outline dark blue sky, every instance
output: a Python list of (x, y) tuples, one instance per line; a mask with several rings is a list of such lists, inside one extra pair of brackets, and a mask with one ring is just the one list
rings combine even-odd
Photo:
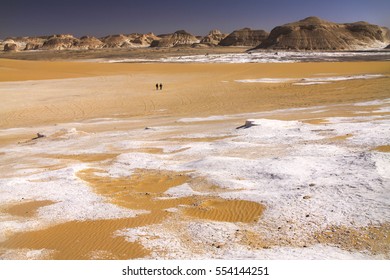
[(141, 33), (152, 32), (156, 34), (173, 32), (179, 29), (184, 29), (196, 35), (206, 35), (209, 30), (217, 28), (224, 32), (229, 33), (234, 30), (245, 27), (270, 31), (275, 26), (294, 21), (310, 16), (317, 16), (331, 21), (343, 23), (363, 20), (378, 25), (390, 27), (390, 0), (324, 0), (320, 1), (310, 0), (236, 0), (198, 0), (190, 1), (168, 0), (65, 0), (58, 1), (51, 0), (0, 0), (0, 38), (5, 38), (11, 36), (29, 36), (68, 33), (78, 36), (86, 35), (103, 36), (108, 34), (129, 33), (137, 32)]

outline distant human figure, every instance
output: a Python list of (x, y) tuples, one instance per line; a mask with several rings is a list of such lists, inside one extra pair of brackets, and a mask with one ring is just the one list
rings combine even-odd
[(161, 91), (163, 86), (161, 82), (159, 86), (160, 88)]
[(156, 84), (155, 87), (156, 85), (156, 90), (158, 90), (159, 86), (157, 82)]

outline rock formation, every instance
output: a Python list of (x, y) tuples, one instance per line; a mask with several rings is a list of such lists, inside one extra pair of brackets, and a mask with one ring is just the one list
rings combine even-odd
[(28, 37), (11, 37), (9, 38), (8, 38), (3, 42), (4, 50), (5, 51), (19, 51), (24, 50), (27, 43)]
[(101, 40), (103, 43), (103, 47), (106, 48), (119, 48), (123, 46), (124, 47), (129, 45), (130, 41), (128, 37), (122, 34), (118, 34), (120, 35), (111, 35), (101, 38)]
[(207, 35), (201, 39), (200, 43), (203, 44), (207, 44), (218, 45), (221, 41), (222, 40), (227, 36), (227, 34), (223, 34), (221, 31), (214, 29), (216, 30), (211, 30), (208, 35)]
[(9, 52), (14, 51), (18, 51), (18, 47), (16, 43), (12, 43), (8, 42), (10, 43), (5, 43), (4, 46), (4, 51)]
[(159, 40), (160, 38), (152, 33), (148, 33), (146, 34), (137, 34), (132, 40), (131, 38), (131, 43), (132, 43), (141, 47), (149, 47), (151, 43), (155, 40)]
[(42, 46), (42, 49), (49, 50), (59, 50), (70, 49), (74, 47), (79, 41), (80, 40), (76, 38), (71, 35), (65, 34), (67, 35), (61, 34), (59, 35), (54, 35), (50, 37), (46, 40)]
[(41, 48), (45, 42), (50, 37), (45, 36), (41, 36), (43, 37), (25, 37), (23, 40), (26, 45), (25, 44), (24, 50), (37, 50)]
[(191, 45), (195, 43), (199, 43), (199, 40), (193, 35), (189, 33), (184, 30), (180, 30), (170, 35), (166, 34), (160, 36), (163, 37), (159, 40), (155, 40), (151, 42), (151, 47), (173, 47), (183, 45)]
[(78, 39), (70, 35), (58, 35), (35, 37), (11, 37), (1, 42), (0, 50), (4, 50), (5, 45), (8, 44), (6, 51), (16, 50), (14, 51), (31, 50), (63, 50), (67, 49), (78, 50), (86, 50), (104, 48), (126, 48), (145, 47), (149, 47), (152, 41), (162, 39), (152, 33), (142, 34), (135, 33), (128, 35), (121, 34), (117, 35), (110, 35), (99, 39), (92, 36), (84, 36)]
[(24, 49), (24, 50), (28, 51), (29, 50), (38, 50), (41, 46), (39, 44), (31, 43), (27, 43)]
[(103, 44), (104, 43), (95, 37), (91, 36), (83, 36), (76, 42), (75, 43), (73, 47), (79, 49), (85, 49), (85, 50), (102, 48)]
[(218, 30), (213, 30), (203, 37), (193, 35), (183, 30), (170, 34), (162, 34), (157, 36), (152, 33), (143, 34), (139, 33), (112, 35), (101, 38), (86, 36), (79, 38), (69, 35), (61, 35), (29, 37), (10, 37), (0, 42), (0, 51), (62, 50), (70, 49), (75, 50), (84, 50), (104, 48), (124, 48), (155, 47), (163, 47), (190, 46), (196, 48), (209, 48), (217, 46), (244, 46), (262, 49), (305, 50), (343, 50), (386, 49), (390, 49), (390, 29), (361, 21), (360, 22), (339, 24), (331, 22), (315, 17), (309, 17), (299, 21), (275, 27), (270, 34), (263, 30), (252, 30), (248, 28), (237, 30), (227, 36)]
[(242, 28), (244, 29), (236, 30), (234, 31), (227, 36), (227, 37), (220, 41), (219, 45), (222, 46), (256, 46), (263, 42), (263, 41), (267, 39), (268, 35), (267, 31), (261, 30), (253, 30), (249, 28)]
[(331, 22), (315, 17), (309, 17), (300, 21), (275, 27), (271, 32), (268, 38), (256, 48), (269, 49), (304, 50), (348, 50), (381, 47), (390, 42), (390, 38), (388, 29), (384, 28), (364, 22), (341, 24)]

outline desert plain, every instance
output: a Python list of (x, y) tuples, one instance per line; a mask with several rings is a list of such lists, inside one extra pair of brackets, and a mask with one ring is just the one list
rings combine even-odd
[[(390, 255), (390, 61), (385, 59), (373, 61), (304, 62), (286, 63), (164, 63), (152, 62), (113, 63), (93, 59), (23, 60), (0, 58), (0, 259), (206, 259), (210, 258), (251, 259), (388, 259)], [(156, 90), (155, 83), (164, 85), (162, 90)]]

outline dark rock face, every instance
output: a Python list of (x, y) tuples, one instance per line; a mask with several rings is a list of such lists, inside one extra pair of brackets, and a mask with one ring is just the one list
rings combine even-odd
[(249, 28), (245, 28), (238, 30), (234, 31), (222, 40), (220, 41), (219, 45), (222, 46), (256, 46), (260, 44), (265, 40), (267, 39), (268, 35), (267, 31), (261, 30), (253, 30)]
[(13, 43), (6, 43), (4, 46), (4, 51), (9, 52), (13, 51), (17, 51), (18, 49), (17, 44)]
[(27, 43), (24, 49), (25, 50), (37, 50), (42, 46), (39, 44), (31, 43)]
[(257, 47), (263, 49), (307, 50), (342, 50), (361, 49), (379, 46), (379, 45), (390, 41), (388, 29), (384, 28), (364, 22), (341, 24), (326, 21), (316, 17), (310, 17), (300, 21), (275, 27), (271, 32), (268, 38)]

